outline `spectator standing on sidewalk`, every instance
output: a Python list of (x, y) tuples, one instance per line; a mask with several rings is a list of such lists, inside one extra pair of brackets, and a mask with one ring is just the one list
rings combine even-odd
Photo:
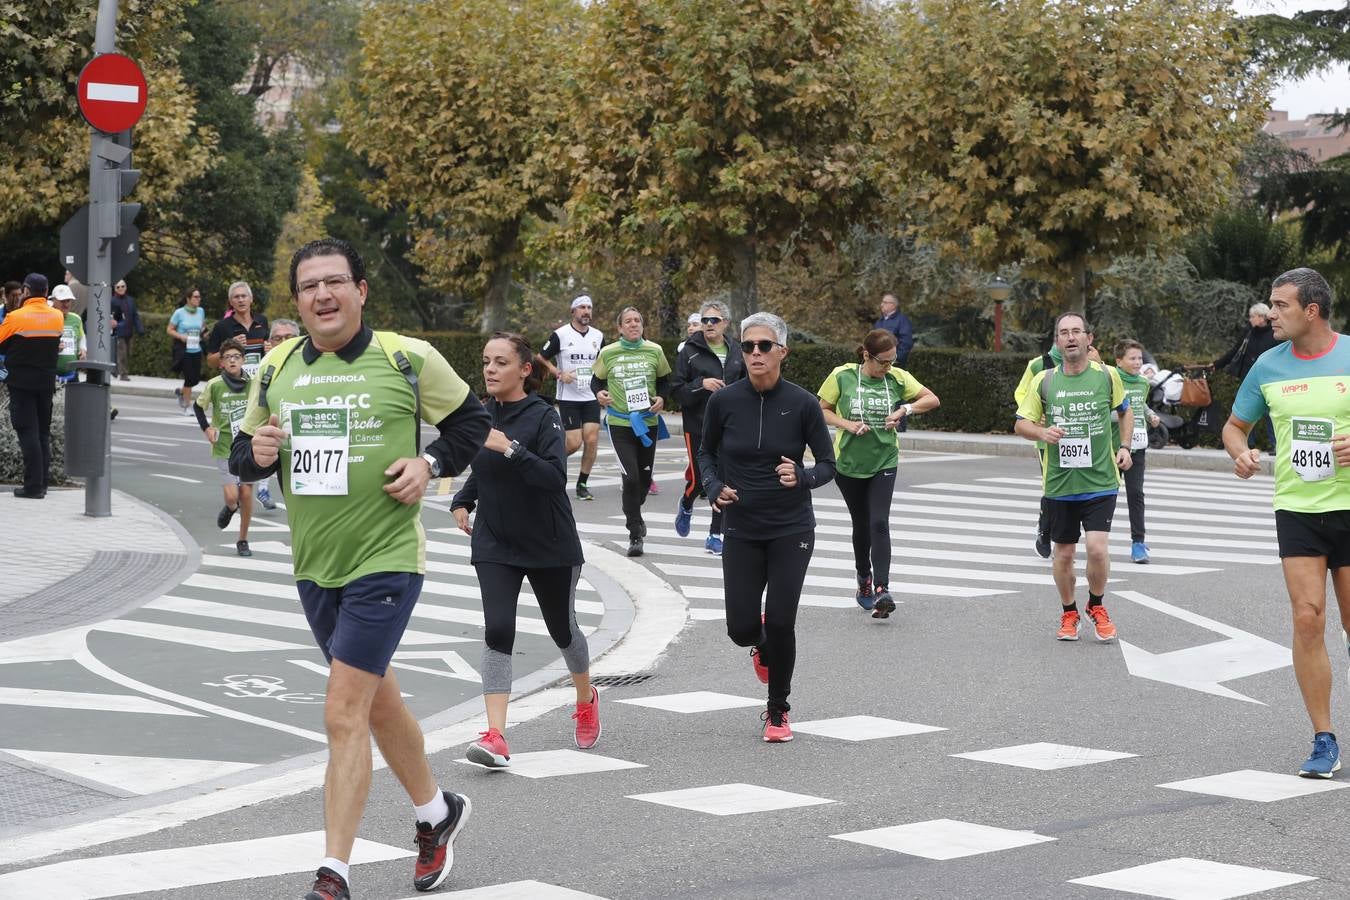
[[(519, 594), (524, 579), (529, 581), (550, 636), (561, 652), (576, 690), (574, 742), (579, 749), (592, 749), (600, 737), (598, 691), (590, 684), (588, 644), (575, 619), (575, 592), (584, 559), (573, 513), (567, 495), (567, 454), (560, 416), (537, 392), (540, 381), (533, 368), (534, 350), (519, 334), (499, 332), (483, 348), (483, 377), (489, 397), (484, 404), (494, 423), (484, 446), (473, 459), (472, 472), (452, 501), (452, 513), (460, 529), (471, 536), (471, 561), (480, 582), (485, 628), (481, 671), (488, 727), (468, 749), (467, 760), (492, 768), (509, 766), (510, 755), (505, 737)], [(469, 514), (476, 511), (474, 523), (469, 525)]]
[[(244, 423), (232, 449), (231, 467), (245, 481), (256, 481), (279, 471), (286, 490), (294, 573), (301, 602), (317, 643), (330, 664), (324, 713), (330, 753), (324, 791), (325, 855), (307, 900), (347, 900), (349, 860), (371, 786), (371, 735), (414, 806), (418, 852), (413, 871), (414, 888), (425, 892), (442, 885), (453, 864), (453, 842), (470, 816), (471, 804), (465, 795), (440, 790), (427, 759), (421, 727), (405, 704), (390, 663), (420, 595), (426, 569), (425, 536), (420, 522), (421, 502), (430, 478), (462, 472), (478, 452), (490, 428), (489, 415), (442, 355), (428, 343), (390, 332), (375, 332), (361, 320), (369, 289), (363, 259), (348, 242), (328, 238), (304, 244), (290, 260), (290, 288), (308, 337), (282, 343), (268, 354), (251, 386)], [(359, 416), (331, 403), (335, 382), (357, 390)], [(422, 451), (420, 422), (433, 423), (440, 435)]]
[[(1213, 363), (1215, 368), (1224, 371), (1240, 380), (1244, 380), (1259, 357), (1278, 343), (1270, 321), (1271, 307), (1265, 303), (1255, 303), (1248, 309), (1248, 328), (1231, 349)], [(1267, 413), (1262, 420), (1265, 424), (1266, 433), (1270, 446), (1274, 448), (1275, 432), (1271, 416)], [(1254, 426), (1248, 433), (1248, 447), (1256, 447), (1257, 431)]]
[(48, 279), (39, 273), (31, 273), (25, 279), (22, 293), (23, 305), (10, 312), (0, 324), (0, 357), (4, 358), (5, 382), (9, 393), (11, 422), (19, 442), (24, 465), (24, 483), (12, 491), (17, 498), (41, 499), (45, 496), (50, 475), (51, 457), (50, 432), (57, 363), (64, 320), (63, 314), (48, 304)]
[(117, 374), (119, 380), (130, 381), (129, 369), (134, 338), (144, 333), (144, 329), (134, 297), (128, 293), (128, 285), (124, 278), (115, 283), (111, 306), (113, 321), (113, 335), (115, 339)]
[(880, 308), (880, 318), (874, 323), (873, 328), (890, 332), (896, 340), (896, 366), (903, 369), (907, 367), (909, 357), (914, 345), (913, 326), (907, 315), (899, 311), (899, 303), (895, 294), (887, 292), (881, 299)]

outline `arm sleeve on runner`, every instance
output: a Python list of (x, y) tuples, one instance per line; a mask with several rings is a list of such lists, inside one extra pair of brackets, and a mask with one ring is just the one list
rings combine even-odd
[(230, 472), (238, 477), (241, 481), (248, 482), (260, 481), (277, 473), (280, 467), (280, 458), (268, 467), (261, 467), (255, 462), (251, 445), (252, 435), (242, 429), (233, 437), (228, 467)]
[(476, 473), (471, 472), (452, 499), (451, 510), (463, 508), (471, 512), (475, 509), (478, 498), (478, 489), (476, 477)]
[(664, 397), (669, 396), (671, 385), (671, 380), (668, 369), (667, 374), (658, 376), (656, 380), (656, 395)]
[(594, 370), (590, 382), (590, 388), (593, 395), (603, 390), (607, 390), (607, 381), (594, 373)]
[(556, 331), (550, 333), (549, 338), (540, 350), (539, 355), (551, 361), (557, 357), (561, 349), (560, 341)]
[(195, 416), (201, 430), (205, 431), (211, 426), (200, 403), (194, 403), (192, 406)]
[(467, 468), (482, 446), (491, 427), (491, 417), (476, 396), (469, 393), (456, 410), (436, 424), (440, 435), (426, 447), (426, 451), (440, 460), (443, 475), (455, 476)]
[(809, 403), (806, 408), (804, 422), (806, 441), (811, 450), (816, 464), (802, 472), (802, 482), (811, 489), (815, 489), (834, 479), (836, 469), (834, 451), (829, 431), (824, 419), (823, 412), (818, 403)]
[(719, 390), (710, 397), (704, 415), (702, 440), (697, 450), (698, 465), (705, 491), (710, 501), (714, 501), (720, 494), (723, 484), (720, 477), (718, 455), (722, 431), (720, 408), (723, 402), (724, 392)]
[(511, 457), (510, 461), (520, 480), (528, 486), (546, 491), (563, 491), (567, 485), (566, 454), (561, 424), (556, 410), (550, 409), (541, 417), (534, 441), (534, 448), (524, 447)]

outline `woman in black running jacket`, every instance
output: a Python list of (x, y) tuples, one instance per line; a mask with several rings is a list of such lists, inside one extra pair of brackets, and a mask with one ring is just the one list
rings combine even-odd
[[(723, 514), (724, 550), (722, 558), (728, 635), (738, 646), (750, 646), (756, 676), (769, 687), (762, 739), (769, 743), (792, 740), (787, 713), (795, 656), (795, 620), (803, 584), (813, 550), (815, 522), (809, 491), (831, 481), (835, 472), (833, 447), (823, 414), (814, 394), (780, 377), (782, 363), (787, 354), (787, 324), (777, 315), (757, 312), (741, 322), (741, 344), (748, 377), (718, 390), (707, 402), (699, 461), (706, 492)], [(807, 446), (816, 463), (809, 469), (803, 463)]]

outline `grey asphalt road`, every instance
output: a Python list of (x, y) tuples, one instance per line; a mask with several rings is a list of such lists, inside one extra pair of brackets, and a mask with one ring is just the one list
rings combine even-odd
[[(476, 806), (445, 893), (477, 897), (731, 898), (775, 896), (1090, 898), (1109, 896), (1335, 898), (1350, 896), (1350, 862), (1334, 848), (1345, 783), (1292, 778), (1312, 738), (1287, 658), (1288, 612), (1273, 543), (1268, 479), (1246, 484), (1217, 473), (1157, 472), (1148, 476), (1154, 565), (1130, 566), (1123, 500), (1116, 523), (1108, 606), (1121, 631), (1118, 643), (1056, 642), (1057, 606), (1047, 564), (1030, 553), (1036, 491), (1032, 460), (911, 454), (901, 466), (893, 517), (898, 612), (885, 623), (852, 606), (847, 522), (833, 486), (818, 491), (819, 540), (798, 624), (798, 659), (792, 698), (797, 739), (786, 745), (765, 745), (759, 735), (763, 693), (744, 650), (729, 643), (718, 615), (719, 562), (701, 551), (701, 512), (691, 539), (678, 540), (669, 528), (681, 462), (673, 447), (657, 456), (665, 493), (648, 501), (649, 552), (640, 563), (684, 594), (691, 621), (640, 683), (605, 689), (603, 738), (584, 761), (615, 760), (635, 767), (527, 778), (532, 753), (571, 747), (567, 705), (509, 729), (515, 772), (488, 772), (462, 763), (462, 745), (432, 757), (444, 785), (471, 795)], [(321, 794), (313, 789), (146, 835), (0, 868), (0, 886), (39, 865), (94, 857), (110, 885), (139, 853), (194, 847), (232, 859), (231, 841), (275, 841), (321, 829)], [(140, 887), (134, 897), (292, 898), (303, 895), (313, 866), (304, 860), (257, 878), (247, 859), (198, 892)], [(388, 772), (379, 772), (361, 834), (394, 854), (407, 851), (412, 834), (407, 802)], [(622, 541), (617, 495), (602, 466), (592, 480), (600, 500), (576, 506), (584, 536), (603, 542)], [(398, 857), (353, 868), (355, 897), (410, 898), (410, 860)], [(735, 707), (683, 713), (624, 701), (672, 696), (696, 706), (700, 691), (729, 695)], [(1345, 716), (1345, 648), (1332, 626), (1336, 711)], [(508, 893), (502, 884), (538, 882)], [(48, 879), (77, 869), (45, 869)]]

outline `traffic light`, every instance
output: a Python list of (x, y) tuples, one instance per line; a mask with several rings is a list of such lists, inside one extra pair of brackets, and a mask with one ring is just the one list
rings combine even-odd
[(97, 214), (91, 224), (98, 238), (106, 241), (115, 239), (134, 230), (134, 221), (141, 209), (141, 204), (120, 202), (135, 188), (142, 172), (131, 167), (131, 139), (130, 130), (113, 136), (108, 136), (98, 132), (92, 133), (95, 155), (103, 165), (92, 184)]

